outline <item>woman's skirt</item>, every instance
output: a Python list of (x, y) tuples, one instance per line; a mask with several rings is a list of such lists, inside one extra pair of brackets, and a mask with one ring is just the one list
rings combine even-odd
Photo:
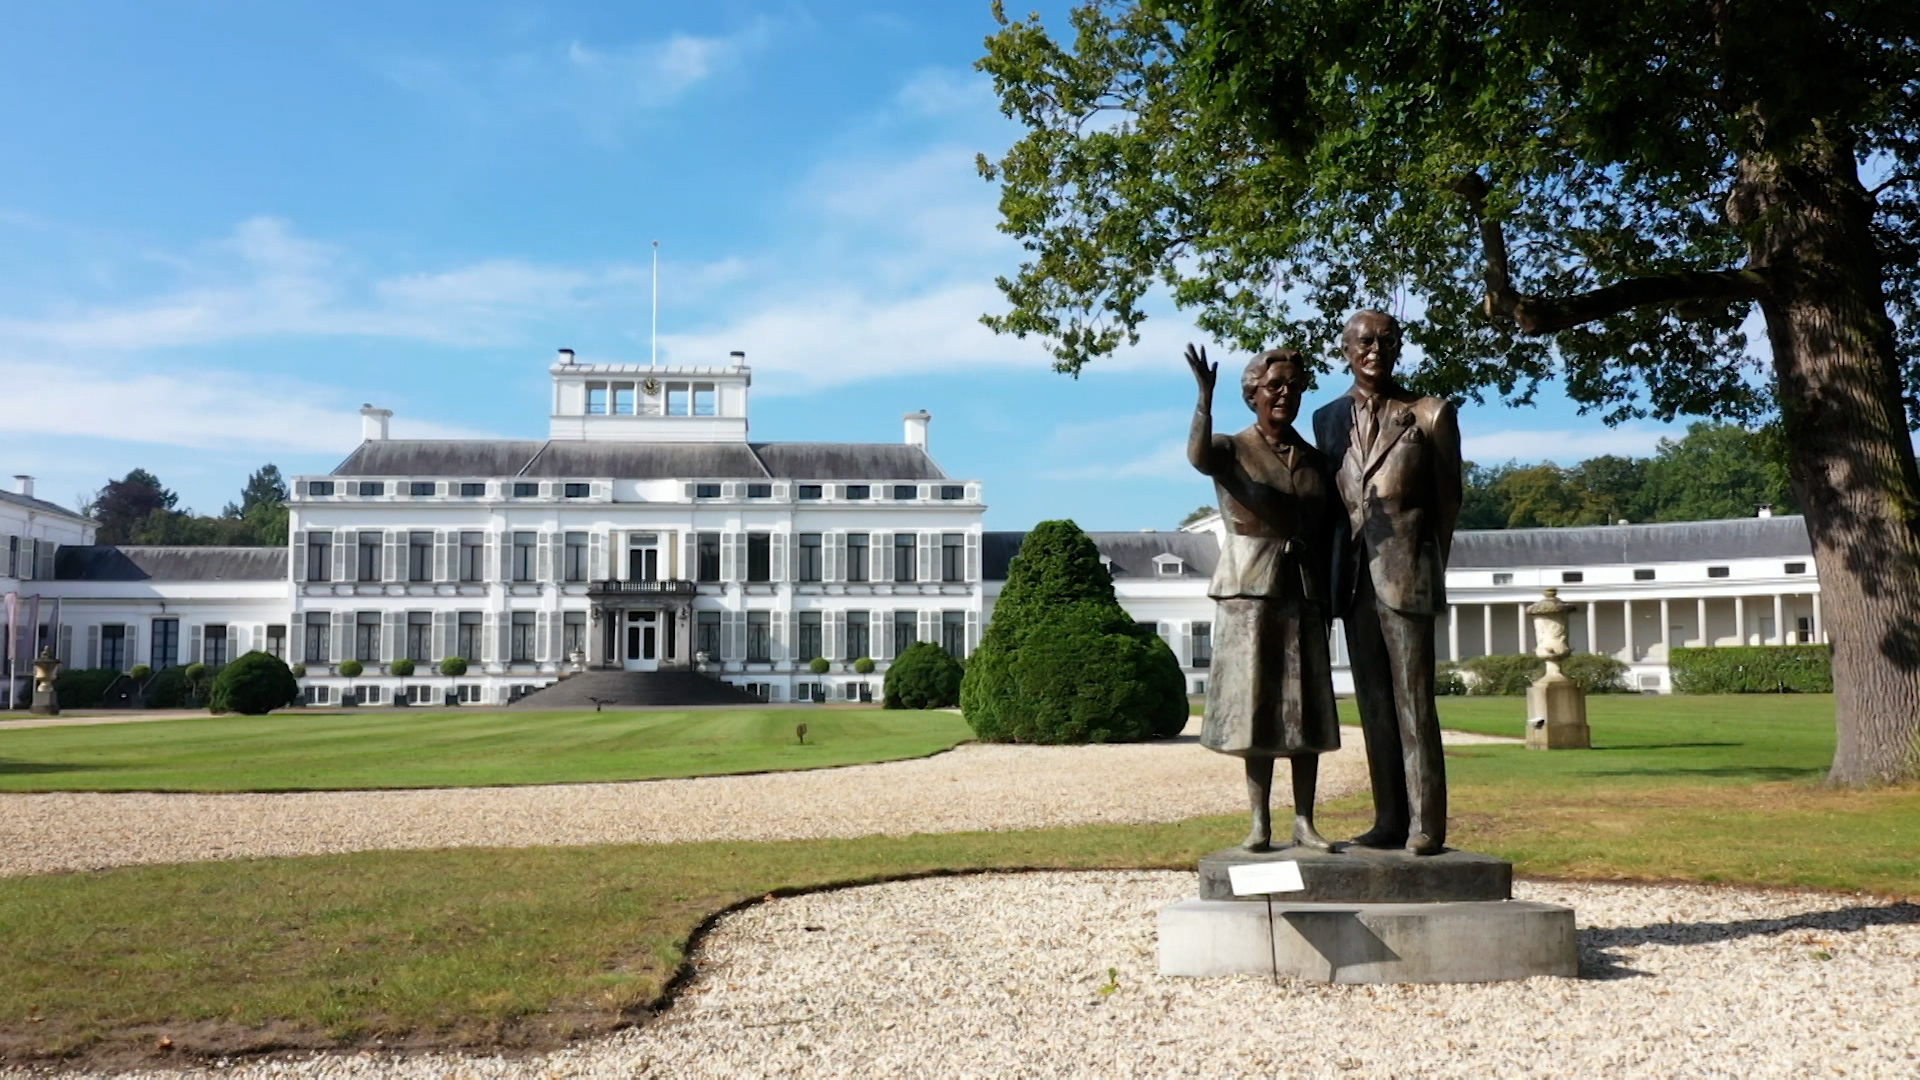
[(1239, 756), (1277, 756), (1335, 751), (1340, 745), (1338, 718), (1332, 687), (1327, 620), (1312, 606), (1257, 598), (1218, 599), (1213, 630), (1213, 650), (1200, 744), (1216, 751)]

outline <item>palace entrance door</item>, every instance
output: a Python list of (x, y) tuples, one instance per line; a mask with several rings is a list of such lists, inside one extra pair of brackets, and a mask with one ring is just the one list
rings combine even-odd
[(628, 610), (625, 615), (622, 645), (623, 669), (631, 671), (658, 671), (662, 640), (660, 613), (652, 610)]

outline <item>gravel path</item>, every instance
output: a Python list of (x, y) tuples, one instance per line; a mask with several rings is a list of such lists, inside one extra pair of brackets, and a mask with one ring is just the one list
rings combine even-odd
[[(1053, 827), (1076, 824), (1161, 822), (1245, 809), (1239, 761), (1203, 749), (1190, 734), (1163, 743), (1073, 747), (967, 745), (926, 759), (800, 772), (639, 782), (425, 790), (226, 795), (65, 793), (0, 795), (0, 876), (94, 869), (120, 865), (321, 854), (363, 850), (681, 842), (733, 837), (748, 827), (761, 840)], [(1360, 732), (1348, 729), (1345, 749), (1322, 760), (1322, 799), (1366, 789)], [(1488, 741), (1484, 737), (1449, 734), (1449, 741)]]
[(1582, 924), (1583, 979), (1458, 986), (1329, 986), (1250, 977), (1163, 979), (1154, 974), (1154, 912), (1198, 888), (1193, 873), (1003, 874), (897, 883), (777, 901), (725, 918), (695, 956), (701, 972), (671, 1012), (654, 1024), (534, 1058), (344, 1055), (246, 1064), (186, 1076), (349, 1078), (896, 1076), (1702, 1077), (1916, 1076), (1920, 1066), (1920, 907), (1874, 899), (1695, 887), (1519, 884), (1519, 897), (1573, 905)]

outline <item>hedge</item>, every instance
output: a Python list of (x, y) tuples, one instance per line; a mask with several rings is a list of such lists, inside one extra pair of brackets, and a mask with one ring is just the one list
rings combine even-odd
[[(1531, 684), (1545, 673), (1545, 661), (1535, 656), (1524, 654), (1492, 654), (1461, 661), (1456, 669), (1472, 676), (1468, 692), (1475, 695), (1524, 695)], [(1632, 692), (1626, 681), (1628, 665), (1612, 657), (1590, 653), (1574, 653), (1561, 662), (1561, 671), (1587, 694), (1625, 693)]]
[(107, 689), (122, 673), (116, 668), (63, 670), (56, 676), (55, 685), (60, 704), (63, 709), (96, 707)]
[(1676, 648), (1670, 651), (1669, 662), (1674, 691), (1686, 694), (1772, 693), (1832, 693), (1831, 646), (1824, 644), (1809, 645)]

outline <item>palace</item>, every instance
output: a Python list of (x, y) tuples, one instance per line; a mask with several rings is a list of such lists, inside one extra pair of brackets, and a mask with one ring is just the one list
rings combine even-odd
[[(0, 532), (9, 545), (0, 591), (17, 596), (8, 629), (16, 688), (30, 640), (52, 646), (70, 666), (120, 668), (223, 662), (256, 648), (304, 666), (308, 701), (508, 703), (581, 669), (689, 673), (718, 679), (767, 701), (873, 700), (890, 660), (913, 641), (933, 641), (959, 657), (972, 653), (1024, 533), (985, 530), (982, 483), (947, 475), (930, 451), (928, 413), (906, 414), (900, 443), (752, 442), (747, 428), (751, 373), (742, 353), (715, 367), (583, 363), (565, 349), (553, 365), (548, 438), (519, 441), (390, 439), (388, 409), (362, 408), (363, 440), (331, 473), (292, 478), (289, 545), (284, 549), (97, 546), (91, 521), (32, 496), (30, 478), (0, 498)], [(1637, 688), (1670, 691), (1666, 651), (1674, 646), (1825, 641), (1806, 532), (1799, 518), (1765, 516), (1733, 521), (1475, 532), (1457, 535), (1447, 575), (1451, 610), (1435, 626), (1443, 660), (1532, 649), (1525, 609), (1550, 585), (1582, 609), (1573, 622), (1574, 647), (1620, 657)], [(1212, 603), (1206, 596), (1221, 529), (1216, 515), (1177, 531), (1093, 532), (1124, 607), (1163, 636), (1200, 693), (1210, 664)], [(1336, 690), (1352, 692), (1341, 634), (1335, 633)], [(439, 675), (441, 659), (465, 658), (462, 676)]]

